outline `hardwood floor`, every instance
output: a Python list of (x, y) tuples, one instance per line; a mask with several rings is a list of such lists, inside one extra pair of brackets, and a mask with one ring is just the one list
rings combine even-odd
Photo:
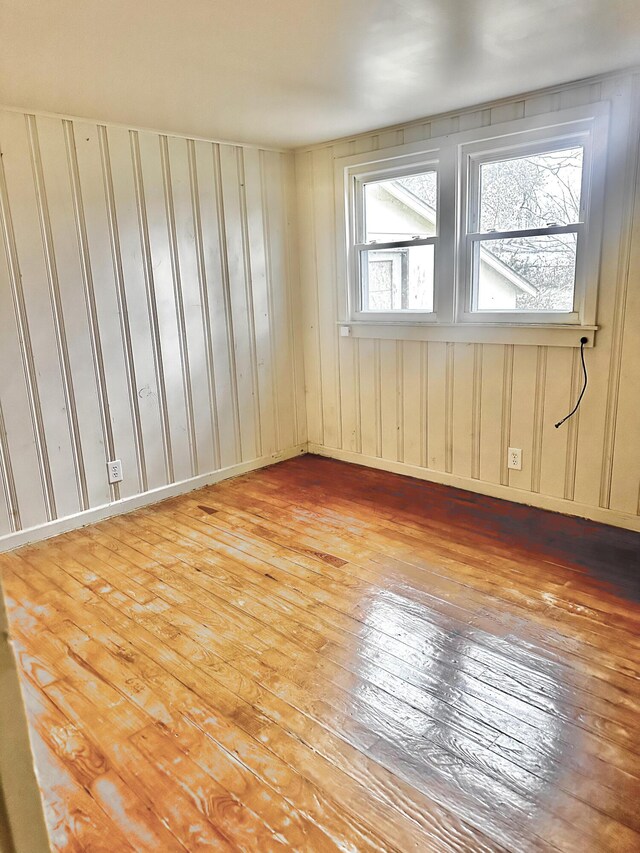
[(60, 851), (443, 851), (640, 851), (640, 536), (368, 469), (306, 456), (65, 535), (0, 557), (13, 637), (17, 649), (53, 848)]

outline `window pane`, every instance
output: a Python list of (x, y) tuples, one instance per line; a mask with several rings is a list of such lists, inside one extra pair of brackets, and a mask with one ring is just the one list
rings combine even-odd
[(426, 312), (433, 312), (434, 256), (434, 245), (423, 245), (395, 249), (369, 250), (361, 252), (362, 311), (389, 311), (412, 310)]
[(485, 232), (493, 230), (503, 231), (571, 224), (580, 221), (580, 202), (582, 175), (583, 151), (581, 146), (528, 156), (487, 163), (480, 166), (480, 231)]
[(576, 233), (560, 234), (481, 241), (475, 242), (475, 255), (477, 267), (475, 310), (548, 311), (569, 312), (573, 310), (576, 252)]
[(417, 236), (422, 237), (435, 236), (437, 216), (437, 179), (436, 172), (432, 171), (426, 173), (366, 184), (364, 188), (365, 218), (365, 242), (387, 242), (410, 239)]

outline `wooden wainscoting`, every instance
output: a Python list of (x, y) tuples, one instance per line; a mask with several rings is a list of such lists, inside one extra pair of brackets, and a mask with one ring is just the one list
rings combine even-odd
[(378, 471), (308, 455), (0, 556), (11, 629), (18, 655), (53, 848), (59, 851), (395, 851), (640, 851), (640, 536)]

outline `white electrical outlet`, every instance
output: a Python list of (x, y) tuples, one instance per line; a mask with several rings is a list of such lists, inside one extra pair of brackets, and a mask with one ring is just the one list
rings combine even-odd
[(508, 468), (515, 470), (522, 470), (522, 449), (509, 447), (508, 450)]
[(107, 463), (108, 475), (108, 480), (109, 484), (114, 484), (119, 482), (123, 480), (122, 469), (122, 465), (121, 460), (112, 460)]

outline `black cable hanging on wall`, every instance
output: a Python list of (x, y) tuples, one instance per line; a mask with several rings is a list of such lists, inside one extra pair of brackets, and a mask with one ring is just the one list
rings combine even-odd
[(579, 407), (587, 387), (588, 379), (587, 370), (585, 360), (584, 351), (585, 345), (588, 341), (588, 337), (583, 337), (579, 340), (581, 345), (580, 351), (582, 367), (584, 379), (584, 383), (576, 404), (571, 412), (561, 420), (555, 424), (555, 428), (559, 428), (561, 425), (575, 414)]

